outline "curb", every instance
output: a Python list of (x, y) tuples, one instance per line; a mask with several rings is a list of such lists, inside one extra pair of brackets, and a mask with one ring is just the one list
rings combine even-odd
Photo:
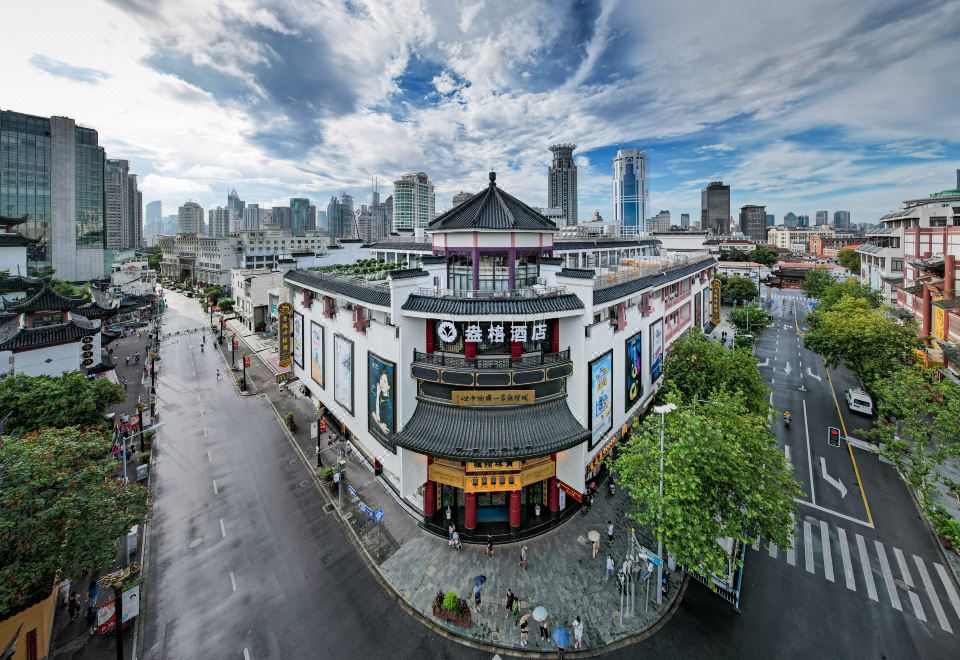
[(949, 560), (946, 555), (946, 550), (935, 531), (931, 522), (924, 512), (914, 489), (908, 485), (907, 481), (899, 471), (896, 473), (900, 476), (920, 519), (923, 521), (925, 528), (932, 539), (941, 559), (949, 570), (949, 573), (952, 578), (955, 588), (960, 592), (960, 577)]
[[(297, 443), (295, 438), (283, 422), (277, 408), (266, 394), (258, 394), (267, 400), (277, 417), (277, 422), (291, 446), (306, 468), (314, 485), (331, 508), (337, 522), (346, 531), (345, 535), (353, 546), (362, 561), (390, 598), (415, 620), (436, 634), (468, 647), (497, 654), (504, 653), (514, 657), (531, 658), (556, 658), (556, 651), (527, 651), (511, 646), (503, 646), (480, 641), (457, 633), (438, 624), (407, 601), (383, 575), (380, 569), (358, 537), (355, 530), (344, 520), (332, 497), (323, 487), (312, 464)], [(564, 656), (572, 658), (589, 658), (601, 656), (612, 651), (627, 647), (644, 640), (655, 634), (666, 625), (679, 607), (691, 578), (685, 574), (678, 593), (661, 618), (648, 628), (638, 633), (596, 648), (574, 651), (565, 651)]]

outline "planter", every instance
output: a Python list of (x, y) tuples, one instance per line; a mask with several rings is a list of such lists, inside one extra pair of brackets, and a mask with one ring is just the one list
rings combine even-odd
[(459, 627), (468, 628), (472, 626), (472, 621), (471, 610), (467, 609), (465, 614), (462, 616), (458, 616), (456, 612), (451, 612), (433, 606), (433, 614), (436, 618), (450, 622)]

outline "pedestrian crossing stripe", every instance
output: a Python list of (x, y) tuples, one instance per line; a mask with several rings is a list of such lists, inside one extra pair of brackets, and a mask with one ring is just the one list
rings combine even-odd
[[(865, 588), (867, 597), (876, 602), (888, 603), (893, 609), (910, 614), (922, 622), (933, 625), (932, 618), (943, 631), (953, 634), (955, 625), (960, 625), (960, 598), (951, 576), (943, 565), (934, 561), (931, 568), (920, 556), (905, 554), (901, 549), (874, 539), (872, 553), (865, 538), (860, 533), (854, 533), (851, 540), (846, 529), (806, 516), (802, 523), (794, 526), (791, 548), (784, 552), (774, 543), (763, 543), (761, 539), (754, 539), (751, 548), (756, 552), (765, 551), (772, 560), (784, 559), (789, 566), (797, 566), (797, 553), (802, 553), (805, 573), (818, 574), (817, 554), (819, 550), (819, 567), (823, 577), (832, 582), (842, 582), (848, 590), (858, 592), (858, 578)], [(875, 578), (875, 568), (881, 577), (880, 593)], [(835, 551), (840, 557), (835, 563)]]

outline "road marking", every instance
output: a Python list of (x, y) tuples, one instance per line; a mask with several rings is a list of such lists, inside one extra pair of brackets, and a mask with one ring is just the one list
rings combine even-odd
[(796, 523), (794, 514), (791, 511), (790, 515), (792, 523), (791, 528), (790, 546), (786, 553), (786, 558), (789, 565), (796, 566)]
[(768, 552), (770, 557), (776, 559), (778, 555), (778, 546), (772, 542), (768, 544)]
[(791, 454), (790, 446), (789, 445), (785, 445), (784, 447), (785, 459), (788, 464), (792, 467)]
[(868, 522), (853, 517), (804, 500), (798, 499), (794, 499), (795, 502), (815, 509), (819, 511), (833, 515), (853, 523), (861, 525), (874, 530), (874, 525)]
[(222, 537), (225, 538), (225, 531), (224, 522), (222, 518), (219, 521)]
[(245, 647), (243, 650), (243, 652), (244, 660), (250, 660), (250, 656), (247, 648)]
[(953, 632), (946, 617), (945, 613), (938, 599), (928, 572), (920, 557), (913, 555), (916, 566), (922, 582), (932, 605), (939, 624), (944, 631), (951, 633)]
[(830, 537), (828, 524), (824, 521), (820, 521), (821, 539), (825, 576), (828, 581), (834, 582), (833, 560), (830, 545)]
[(802, 406), (803, 412), (807, 452), (809, 476), (810, 490), (811, 499), (812, 503), (816, 503), (814, 482), (810, 444), (808, 425), (806, 406), (805, 400), (802, 400)]
[(874, 601), (879, 602), (869, 557), (866, 548), (864, 539), (860, 534), (856, 534), (856, 541), (861, 562), (865, 582), (867, 587), (868, 595)]
[(208, 437), (208, 434), (206, 428), (203, 428), (202, 431), (204, 437)]
[(847, 490), (841, 481), (830, 476), (827, 472), (825, 457), (821, 456), (820, 458), (821, 470), (823, 479), (836, 488), (837, 488), (840, 493), (842, 499), (847, 494)]
[(914, 591), (915, 585), (904, 556), (900, 548), (894, 547), (893, 550), (904, 581), (911, 589), (908, 591), (915, 615), (921, 620), (927, 622), (918, 594)]
[(808, 521), (804, 521), (803, 525), (804, 533), (804, 543), (805, 565), (807, 572), (814, 573), (814, 563), (812, 537), (812, 529), (810, 524)]
[(218, 493), (218, 488), (216, 480), (213, 480), (213, 489), (216, 496)]
[(209, 451), (206, 452), (208, 463), (211, 462), (212, 462), (211, 452)]
[(960, 599), (954, 586), (946, 571), (942, 565), (936, 562), (934, 565), (943, 585), (944, 585), (946, 592), (956, 614), (960, 619)]
[(812, 373), (811, 367), (807, 367), (807, 373), (810, 377), (815, 379), (819, 382), (822, 382), (822, 377), (818, 375)]
[(230, 572), (230, 578), (233, 592), (236, 592), (237, 589), (235, 577), (233, 572)]
[(875, 544), (878, 556), (882, 574), (892, 605), (897, 610), (902, 611), (902, 608), (897, 590), (895, 586), (889, 564), (884, 547), (879, 541), (875, 540)]
[[(861, 494), (868, 520), (872, 527), (874, 523), (871, 510), (870, 509), (854, 455), (851, 446), (847, 444), (848, 450)], [(846, 438), (848, 434), (832, 380), (829, 369), (824, 361), (824, 368), (830, 387), (831, 392), (840, 421), (843, 434)]]
[(790, 363), (788, 360), (785, 365), (784, 370), (785, 374), (789, 376), (791, 372), (791, 368)]
[(840, 546), (840, 550), (846, 587), (852, 591), (856, 591), (856, 586), (850, 557), (848, 544), (845, 529), (838, 527), (838, 541)]

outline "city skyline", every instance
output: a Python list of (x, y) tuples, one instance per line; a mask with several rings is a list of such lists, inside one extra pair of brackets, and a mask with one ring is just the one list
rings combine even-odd
[[(610, 2), (572, 9), (467, 5), (459, 9), (426, 2), (419, 21), (397, 20), (398, 13), (381, 4), (363, 3), (296, 14), (285, 2), (261, 6), (191, 8), (190, 3), (166, 2), (160, 12), (144, 5), (57, 6), (40, 32), (31, 29), (34, 11), (12, 10), (0, 28), (7, 50), (5, 108), (41, 116), (64, 115), (98, 131), (108, 156), (129, 160), (147, 200), (160, 199), (168, 209), (194, 198), (206, 209), (223, 203), (223, 190), (235, 187), (265, 208), (287, 204), (291, 196), (323, 200), (344, 190), (365, 203), (371, 175), (391, 182), (407, 171), (425, 171), (435, 183), (440, 212), (458, 190), (480, 190), (490, 169), (532, 203), (545, 204), (550, 143), (577, 142), (579, 221), (588, 220), (595, 210), (612, 219), (612, 159), (618, 149), (638, 148), (649, 157), (650, 208), (697, 215), (698, 192), (713, 179), (731, 185), (731, 208), (761, 203), (779, 219), (789, 210), (811, 216), (819, 209), (849, 209), (855, 222), (873, 222), (901, 201), (952, 186), (960, 145), (943, 137), (960, 134), (960, 119), (933, 103), (912, 103), (933, 93), (949, 102), (960, 94), (948, 71), (954, 47), (949, 40), (960, 19), (958, 3), (791, 9), (743, 2), (730, 6), (697, 8), (698, 21), (687, 21), (685, 8)], [(773, 46), (756, 37), (789, 22), (817, 39)], [(376, 44), (372, 52), (356, 53), (331, 35), (348, 32)], [(732, 44), (716, 25), (741, 25)], [(103, 44), (89, 44), (83, 34), (104, 34)], [(663, 59), (679, 42), (685, 57)], [(305, 48), (318, 57), (285, 58)], [(923, 44), (908, 38), (922, 26)], [(500, 46), (483, 49), (489, 38)]]

